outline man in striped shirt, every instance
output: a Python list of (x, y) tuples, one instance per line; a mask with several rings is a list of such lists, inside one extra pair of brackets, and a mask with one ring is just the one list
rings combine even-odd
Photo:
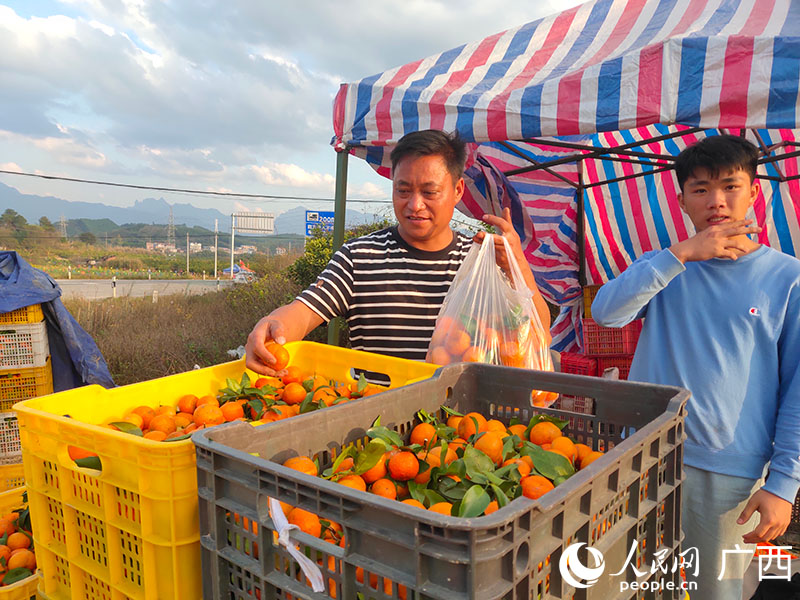
[[(302, 339), (317, 326), (337, 316), (345, 317), (349, 326), (351, 346), (355, 349), (415, 360), (424, 361), (438, 312), (455, 276), (473, 240), (450, 229), (453, 212), (464, 191), (463, 171), (466, 155), (465, 144), (457, 137), (434, 129), (406, 134), (391, 152), (393, 184), (393, 206), (398, 225), (350, 241), (337, 251), (319, 278), (290, 304), (281, 307), (259, 321), (248, 337), (246, 348), (247, 366), (255, 372), (271, 375), (273, 359), (263, 345), (272, 339), (281, 344)], [(511, 224), (510, 211), (505, 210), (503, 217), (484, 215), (483, 220), (497, 229), (509, 242), (520, 266), (526, 264), (519, 238)], [(545, 328), (549, 328), (549, 311), (529, 268), (522, 268), (527, 285), (533, 292), (534, 305)], [(501, 242), (498, 246), (498, 263), (505, 267), (507, 259)], [(481, 231), (474, 240), (481, 243), (485, 235)]]

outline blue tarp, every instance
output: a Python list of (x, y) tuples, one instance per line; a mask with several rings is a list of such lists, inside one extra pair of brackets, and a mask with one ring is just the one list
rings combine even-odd
[(115, 385), (102, 355), (94, 340), (75, 320), (60, 300), (61, 290), (57, 283), (45, 273), (29, 265), (17, 252), (3, 250), (0, 254), (0, 312), (7, 312), (35, 304), (41, 304), (46, 321), (53, 374), (54, 391), (61, 391), (89, 384), (98, 384), (107, 388)]

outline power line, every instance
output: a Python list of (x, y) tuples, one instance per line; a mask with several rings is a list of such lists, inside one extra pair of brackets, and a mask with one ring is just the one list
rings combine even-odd
[[(268, 200), (283, 200), (329, 202), (334, 202), (335, 198), (329, 198), (294, 196), (289, 196), (266, 194), (253, 194), (230, 192), (218, 192), (214, 191), (139, 185), (104, 181), (83, 179), (6, 170), (0, 169), (0, 173), (4, 174), (25, 176), (50, 180), (55, 180), (79, 183), (155, 191), (182, 193), (251, 199)], [(377, 200), (353, 198), (348, 198), (346, 202), (371, 203), (390, 203), (390, 200)]]

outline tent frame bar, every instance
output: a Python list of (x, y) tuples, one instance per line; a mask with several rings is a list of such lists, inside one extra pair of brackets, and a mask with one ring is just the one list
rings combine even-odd
[(617, 146), (603, 147), (564, 141), (538, 138), (527, 138), (519, 141), (545, 146), (559, 147), (585, 151), (587, 154), (576, 154), (544, 163), (539, 166), (522, 167), (504, 172), (507, 177), (537, 170), (542, 168), (555, 166), (589, 158), (597, 158), (611, 154), (626, 156), (674, 161), (675, 156), (627, 150), (630, 148), (643, 146), (647, 144), (701, 132), (704, 128), (691, 128), (684, 130), (673, 132), (645, 140), (641, 140)]
[[(544, 162), (535, 161), (507, 142), (498, 142), (511, 152), (532, 163), (530, 166), (521, 167), (503, 172), (506, 178), (535, 171), (542, 170), (576, 188), (580, 186), (551, 168), (559, 165), (573, 163), (580, 164), (583, 160), (594, 159), (660, 168), (644, 171), (630, 175), (586, 184), (586, 188), (599, 186), (653, 174), (671, 169), (676, 156), (633, 151), (627, 149), (678, 137), (694, 134), (704, 130), (704, 128), (691, 128), (672, 133), (608, 148), (564, 141), (538, 138), (527, 138), (518, 141), (545, 146), (560, 147), (579, 151), (574, 154), (550, 161)], [(783, 160), (800, 156), (800, 150), (769, 156), (776, 150), (789, 147), (800, 148), (800, 142), (783, 141), (771, 146), (766, 145), (757, 130), (754, 130), (762, 155), (758, 164), (772, 164)], [(773, 164), (780, 176), (758, 175), (756, 178), (782, 182), (794, 181), (800, 176), (786, 176), (777, 164)], [(637, 158), (668, 162), (670, 166), (662, 166), (664, 162), (653, 162), (645, 160), (636, 160)]]
[(563, 181), (567, 184), (573, 187), (578, 187), (578, 185), (564, 176), (541, 163), (527, 156), (517, 148), (505, 141), (498, 143), (511, 152), (520, 157), (539, 167), (549, 174)]

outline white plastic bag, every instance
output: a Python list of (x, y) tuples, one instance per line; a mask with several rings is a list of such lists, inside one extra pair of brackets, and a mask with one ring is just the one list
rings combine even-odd
[[(458, 272), (439, 312), (426, 360), (432, 363), (442, 365), (458, 362), (477, 362), (549, 371), (553, 370), (552, 360), (546, 341), (546, 334), (532, 300), (532, 292), (527, 286), (507, 240), (499, 236), (504, 244), (512, 276), (510, 281), (495, 261), (495, 236), (487, 235), (481, 244), (473, 245)], [(536, 406), (550, 405), (558, 395), (541, 392), (542, 398), (533, 397)]]

